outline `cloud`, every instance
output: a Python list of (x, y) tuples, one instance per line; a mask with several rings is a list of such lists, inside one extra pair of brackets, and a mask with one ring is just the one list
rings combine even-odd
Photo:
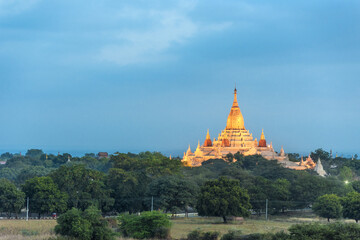
[(175, 9), (159, 10), (142, 10), (125, 8), (118, 16), (125, 19), (135, 21), (139, 21), (139, 19), (149, 25), (146, 29), (123, 29), (115, 34), (116, 43), (103, 46), (100, 51), (100, 59), (104, 61), (111, 61), (123, 66), (132, 64), (154, 62), (176, 59), (176, 56), (169, 55), (165, 51), (173, 46), (185, 43), (201, 31), (221, 31), (231, 26), (231, 22), (218, 23), (207, 25), (196, 22), (191, 19), (188, 14), (194, 9), (195, 4), (182, 4)]
[(41, 0), (0, 0), (0, 17), (3, 16), (14, 15), (19, 14), (30, 9), (37, 4)]
[(195, 34), (199, 27), (185, 15), (175, 11), (148, 11), (150, 12), (133, 11), (130, 14), (128, 10), (127, 16), (134, 17), (140, 14), (154, 23), (154, 25), (148, 29), (144, 30), (123, 30), (115, 36), (118, 42), (121, 42), (121, 44), (108, 45), (102, 48), (101, 53), (101, 58), (104, 60), (113, 61), (120, 65), (125, 65), (159, 60), (167, 57), (164, 54), (164, 50), (168, 49), (173, 44), (182, 43)]

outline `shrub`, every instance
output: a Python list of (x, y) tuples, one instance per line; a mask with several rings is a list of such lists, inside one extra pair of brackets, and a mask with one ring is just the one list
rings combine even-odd
[(290, 235), (289, 235), (282, 231), (274, 234), (270, 233), (264, 234), (260, 234), (258, 233), (246, 235), (241, 235), (241, 231), (236, 231), (230, 230), (226, 235), (225, 233), (221, 239), (222, 240), (291, 240)]
[(191, 232), (187, 235), (187, 240), (217, 240), (219, 236), (219, 232), (203, 232), (199, 230), (195, 230)]
[(225, 234), (221, 237), (221, 240), (234, 240), (241, 239), (241, 231), (239, 230), (229, 230), (229, 232)]
[(107, 223), (102, 217), (99, 210), (94, 207), (90, 207), (83, 212), (81, 210), (74, 208), (70, 210), (63, 214), (57, 219), (58, 225), (55, 226), (55, 233), (63, 236), (85, 240), (109, 240), (113, 239), (112, 233), (110, 229), (108, 228)]
[(291, 226), (289, 229), (292, 240), (307, 240), (314, 239), (319, 240), (338, 239), (345, 240), (360, 239), (360, 226), (353, 223), (349, 224), (343, 223), (335, 223), (323, 225), (316, 223), (314, 224), (299, 224)]
[(167, 215), (160, 212), (155, 211), (153, 212), (143, 212), (140, 216), (134, 215), (123, 215), (119, 216), (120, 226), (120, 230), (124, 237), (131, 237), (139, 239), (150, 238), (166, 239), (169, 238), (171, 223), (168, 218)]

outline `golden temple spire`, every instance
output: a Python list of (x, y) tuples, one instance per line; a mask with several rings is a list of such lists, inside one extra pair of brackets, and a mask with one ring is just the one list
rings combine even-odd
[(199, 157), (202, 156), (202, 152), (200, 146), (200, 141), (198, 141), (198, 144), (196, 149), (194, 153), (195, 155), (195, 157)]
[(210, 139), (209, 128), (207, 131), (206, 139)]
[(203, 146), (206, 147), (211, 147), (212, 145), (212, 143), (209, 132), (209, 130), (208, 128), (206, 138)]
[(226, 129), (245, 129), (244, 124), (244, 120), (238, 104), (237, 99), (237, 90), (235, 86), (234, 93), (234, 100), (227, 120), (227, 124)]
[(264, 132), (262, 128), (262, 132), (260, 140), (261, 138), (261, 140), (265, 140)]
[(189, 143), (188, 151), (187, 149), (186, 155), (188, 155), (192, 153), (191, 150), (190, 145)]

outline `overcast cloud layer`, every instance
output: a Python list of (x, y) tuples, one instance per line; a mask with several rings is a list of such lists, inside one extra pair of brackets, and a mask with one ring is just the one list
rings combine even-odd
[(340, 153), (359, 154), (360, 116), (360, 27), (360, 1), (252, 1), (88, 1), (0, 0), (0, 151), (23, 151), (29, 148), (40, 148), (45, 151), (76, 152), (119, 151), (123, 152), (160, 151), (167, 154), (180, 155), (190, 143), (194, 149), (198, 140), (203, 141), (208, 128), (213, 138), (224, 128), (232, 102), (234, 84), (237, 83), (239, 104), (245, 119), (245, 126), (259, 139), (262, 127), (267, 139), (278, 151), (283, 144), (285, 151), (306, 153), (320, 147)]

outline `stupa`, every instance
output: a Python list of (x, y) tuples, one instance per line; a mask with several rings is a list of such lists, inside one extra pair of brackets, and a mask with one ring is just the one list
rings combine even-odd
[(324, 170), (320, 159), (319, 157), (316, 165), (314, 169), (314, 171), (316, 171), (317, 172), (319, 176), (325, 177), (327, 174), (325, 170)]
[(203, 145), (198, 144), (196, 151), (192, 154), (190, 146), (184, 154), (182, 161), (186, 166), (200, 166), (202, 162), (206, 161), (210, 159), (223, 158), (229, 153), (235, 154), (235, 153), (239, 152), (245, 156), (258, 154), (269, 160), (277, 160), (283, 163), (286, 167), (293, 168), (299, 167), (298, 164), (288, 161), (288, 157), (285, 153), (282, 147), (280, 153), (275, 152), (271, 142), (268, 146), (263, 129), (259, 142), (253, 138), (252, 134), (245, 128), (244, 119), (238, 104), (237, 97), (237, 90), (235, 87), (234, 92), (234, 100), (229, 114), (227, 120), (226, 128), (220, 132), (217, 139), (215, 138), (211, 141), (209, 130), (207, 132), (205, 141)]

